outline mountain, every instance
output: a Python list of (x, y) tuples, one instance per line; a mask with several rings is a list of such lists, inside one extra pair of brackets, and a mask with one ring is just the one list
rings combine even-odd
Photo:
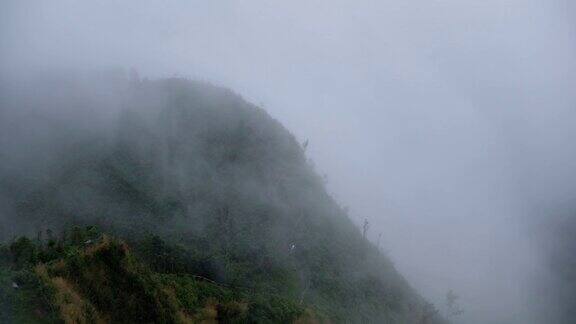
[(306, 157), (304, 147), (277, 121), (233, 92), (210, 84), (175, 78), (150, 81), (110, 74), (94, 78), (50, 77), (38, 82), (4, 86), (0, 103), (0, 158), (2, 233), (5, 243), (0, 249), (3, 261), (0, 276), (5, 318), (23, 322), (113, 323), (122, 322), (155, 323), (220, 322), (377, 323), (443, 323), (431, 305), (421, 298), (395, 269), (392, 263), (372, 244), (350, 220), (345, 210), (328, 194), (323, 181)]

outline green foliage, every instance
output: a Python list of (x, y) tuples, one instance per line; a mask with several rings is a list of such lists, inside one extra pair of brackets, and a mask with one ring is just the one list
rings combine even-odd
[(35, 264), (38, 259), (38, 251), (36, 247), (31, 240), (25, 237), (21, 237), (10, 245), (10, 250), (14, 263), (17, 268), (21, 268), (27, 265)]
[[(18, 270), (13, 270), (4, 263), (0, 267), (0, 323), (37, 323), (41, 324), (46, 323), (59, 323), (59, 317), (52, 304), (51, 297), (53, 293), (50, 288), (42, 284), (37, 276), (30, 269)], [(14, 288), (15, 284), (19, 288)]]
[[(46, 264), (39, 259), (28, 258), (22, 263), (23, 256), (37, 255), (53, 248), (43, 242), (20, 238), (10, 245), (9, 252), (1, 255), (4, 266), (0, 267), (0, 283), (6, 289), (11, 279), (19, 284), (18, 290), (0, 289), (2, 309), (17, 309), (17, 313), (1, 315), (0, 319), (17, 323), (40, 322), (51, 323), (75, 321), (68, 310), (72, 307), (80, 312), (80, 319), (89, 323), (95, 323), (104, 318), (114, 323), (177, 323), (189, 321), (215, 320), (225, 323), (291, 323), (304, 314), (304, 308), (281, 296), (263, 294), (235, 287), (227, 286), (197, 275), (186, 273), (176, 263), (144, 264), (135, 258), (126, 244), (103, 235), (95, 239), (88, 245), (84, 239), (97, 234), (90, 228), (75, 227), (68, 238), (55, 242), (54, 246), (59, 246), (60, 253)], [(157, 259), (170, 258), (170, 251), (179, 251), (156, 236), (142, 242), (139, 256), (164, 251), (163, 257), (156, 255)], [(152, 267), (166, 271), (174, 269), (182, 270), (178, 273), (165, 273), (153, 272)], [(19, 267), (20, 271), (10, 271), (10, 267)], [(175, 268), (166, 265), (175, 264)]]
[[(423, 305), (423, 301), (396, 271), (390, 261), (369, 243), (325, 189), (324, 182), (309, 163), (299, 142), (281, 125), (262, 110), (225, 89), (181, 79), (168, 79), (131, 84), (123, 97), (123, 109), (112, 136), (108, 133), (53, 144), (61, 151), (42, 185), (26, 190), (15, 209), (19, 220), (25, 220), (34, 228), (64, 229), (67, 233), (59, 238), (46, 234), (46, 240), (36, 243), (28, 239), (18, 239), (10, 249), (15, 268), (23, 269), (39, 263), (47, 264), (49, 278), (61, 277), (82, 300), (76, 307), (91, 307), (121, 321), (133, 316), (143, 321), (173, 321), (186, 315), (195, 319), (260, 322), (291, 322), (308, 312), (325, 314), (333, 322), (382, 322), (382, 318), (410, 323), (410, 305)], [(90, 254), (84, 252), (100, 237), (95, 228), (82, 227), (93, 223), (128, 242), (134, 253), (127, 253), (119, 242)], [(57, 260), (63, 260), (64, 266), (56, 267)]]
[(251, 305), (250, 310), (250, 315), (247, 320), (248, 322), (261, 323), (291, 323), (304, 314), (304, 309), (300, 306), (293, 302), (276, 296), (258, 296)]
[(81, 294), (100, 312), (110, 315), (111, 320), (115, 322), (122, 322), (137, 321), (141, 323), (166, 323), (175, 322), (173, 307), (163, 295), (158, 285), (147, 272), (141, 270), (136, 262), (129, 254), (126, 246), (118, 242), (112, 241), (100, 243), (101, 245), (87, 251), (69, 255), (65, 259), (65, 267), (58, 269), (49, 268), (50, 276), (60, 276), (72, 282)]

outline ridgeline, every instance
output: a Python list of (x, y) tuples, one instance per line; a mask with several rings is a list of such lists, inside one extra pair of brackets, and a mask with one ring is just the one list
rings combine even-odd
[(432, 306), (414, 291), (377, 247), (370, 243), (326, 191), (324, 183), (305, 156), (305, 149), (284, 127), (259, 108), (226, 89), (184, 79), (130, 80), (116, 76), (96, 79), (80, 85), (65, 81), (34, 83), (45, 90), (3, 97), (0, 126), (19, 125), (26, 136), (0, 144), (3, 160), (0, 164), (2, 214), (0, 257), (0, 322), (12, 323), (392, 323), (421, 324), (444, 323)]

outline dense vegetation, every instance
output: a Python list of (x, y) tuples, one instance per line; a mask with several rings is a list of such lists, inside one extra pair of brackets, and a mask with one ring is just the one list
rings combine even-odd
[[(124, 82), (120, 79), (107, 80), (105, 98), (65, 94), (57, 100), (41, 100), (43, 105), (65, 110), (79, 106), (92, 108), (77, 115), (73, 121), (48, 119), (51, 123), (42, 141), (32, 138), (25, 139), (51, 155), (40, 164), (7, 158), (0, 169), (5, 186), (1, 200), (15, 227), (34, 239), (19, 238), (3, 249), (5, 261), (0, 273), (2, 284), (3, 303), (19, 304), (24, 310), (11, 315), (25, 323), (30, 315), (44, 320), (77, 318), (77, 322), (160, 322), (166, 323), (211, 321), (232, 322), (320, 322), (431, 323), (440, 322), (432, 308), (413, 291), (385, 256), (363, 236), (340, 206), (327, 194), (323, 182), (306, 158), (303, 146), (277, 122), (264, 112), (228, 90), (201, 83), (178, 79)], [(119, 240), (95, 234), (81, 228), (94, 225)], [(120, 107), (110, 119), (94, 117), (96, 113), (113, 111), (118, 102)], [(5, 287), (12, 280), (23, 288), (13, 291)], [(3, 103), (6, 107), (22, 104), (17, 98)], [(13, 121), (32, 123), (27, 118), (15, 116)], [(44, 126), (35, 121), (31, 124), (38, 129)], [(10, 149), (5, 148), (1, 153), (10, 156)], [(27, 99), (27, 106), (38, 104)]]
[(145, 248), (138, 249), (139, 254), (151, 260), (159, 260), (163, 262), (148, 264), (138, 261), (126, 243), (95, 232), (93, 228), (81, 229), (76, 226), (68, 236), (64, 232), (59, 239), (35, 240), (21, 237), (8, 246), (0, 247), (2, 262), (2, 286), (0, 290), (4, 309), (9, 310), (0, 314), (0, 322), (36, 322), (57, 323), (61, 321), (68, 323), (178, 323), (211, 322), (239, 323), (246, 322), (270, 322), (287, 323), (301, 321), (322, 321), (313, 312), (294, 302), (273, 294), (265, 295), (239, 287), (225, 286), (200, 276), (173, 270), (180, 265), (178, 253), (166, 248), (158, 237), (152, 237), (141, 242)]

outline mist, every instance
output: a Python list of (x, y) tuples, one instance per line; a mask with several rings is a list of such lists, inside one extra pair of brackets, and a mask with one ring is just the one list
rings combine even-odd
[[(250, 1), (101, 1), (90, 3), (75, 1), (7, 1), (0, 4), (0, 68), (4, 117), (8, 114), (6, 107), (26, 107), (20, 102), (8, 105), (14, 84), (29, 82), (39, 76), (137, 71), (141, 78), (186, 77), (226, 86), (262, 107), (294, 133), (299, 141), (310, 141), (307, 154), (327, 180), (328, 189), (359, 226), (367, 219), (371, 241), (379, 243), (413, 287), (442, 311), (448, 290), (458, 293), (464, 313), (450, 320), (455, 323), (566, 323), (573, 284), (566, 286), (556, 268), (574, 262), (573, 224), (576, 210), (576, 147), (572, 143), (576, 135), (576, 27), (573, 22), (574, 5), (566, 0), (446, 1)], [(11, 137), (28, 138), (36, 130), (15, 128), (0, 130), (2, 146), (9, 147)], [(68, 107), (48, 114), (64, 120), (73, 114), (90, 114), (90, 108)], [(103, 126), (116, 109), (109, 103), (110, 111), (98, 115)], [(94, 102), (116, 96), (100, 88)], [(25, 159), (26, 152), (17, 146), (9, 151)], [(77, 128), (86, 129), (98, 127), (98, 122)]]

